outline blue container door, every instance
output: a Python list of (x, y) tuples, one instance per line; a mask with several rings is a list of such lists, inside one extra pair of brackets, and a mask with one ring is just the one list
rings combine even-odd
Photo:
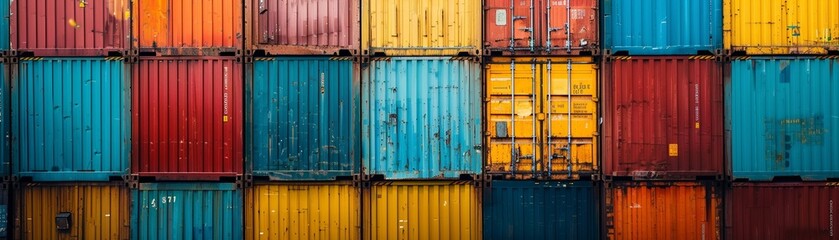
[(131, 239), (243, 239), (242, 198), (242, 190), (237, 190), (235, 184), (229, 183), (141, 183), (138, 189), (132, 190)]
[(249, 159), (254, 176), (265, 176), (275, 180), (333, 180), (339, 177), (349, 177), (358, 172), (360, 149), (360, 112), (359, 105), (360, 83), (357, 68), (351, 59), (322, 57), (285, 57), (281, 58), (257, 58), (254, 64), (247, 99), (249, 121), (247, 142)]

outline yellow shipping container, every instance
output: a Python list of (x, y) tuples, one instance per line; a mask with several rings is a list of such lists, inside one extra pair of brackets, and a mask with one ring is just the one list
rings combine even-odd
[[(129, 239), (130, 223), (129, 215), (130, 203), (129, 190), (120, 182), (112, 183), (80, 183), (64, 184), (29, 183), (17, 190), (14, 222), (16, 238), (25, 239)], [(60, 214), (69, 214), (69, 225), (65, 225), (68, 229), (60, 229), (56, 217)]]
[(750, 55), (792, 54), (826, 54), (830, 51), (839, 51), (839, 1), (833, 0), (724, 0), (724, 39), (726, 48), (734, 52), (744, 52)]
[(480, 191), (469, 181), (446, 181), (444, 182), (374, 182), (370, 188), (365, 188), (363, 197), (364, 221), (363, 229), (364, 239), (373, 240), (398, 239), (456, 239), (465, 240), (481, 238), (481, 214)]
[(583, 174), (595, 174), (598, 169), (597, 147), (598, 89), (598, 73), (597, 66), (591, 57), (557, 58), (529, 58), (493, 58), (486, 66), (486, 86), (487, 100), (485, 104), (488, 151), (486, 171), (491, 174), (505, 174), (516, 173), (517, 178), (550, 173), (550, 177), (556, 179), (567, 179), (571, 168), (571, 177), (576, 178)]
[(360, 235), (359, 189), (352, 186), (352, 182), (332, 182), (328, 183), (290, 183), (257, 185), (246, 190), (245, 201), (245, 239), (251, 239), (359, 239)]
[(461, 54), (480, 55), (482, 32), (482, 1), (478, 0), (362, 0), (362, 53), (366, 55), (384, 54), (388, 56), (405, 56), (456, 55)]

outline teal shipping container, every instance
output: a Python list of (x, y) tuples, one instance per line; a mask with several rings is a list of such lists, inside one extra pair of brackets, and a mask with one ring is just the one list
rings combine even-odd
[(601, 188), (599, 184), (589, 181), (491, 181), (491, 187), (483, 190), (483, 237), (488, 240), (499, 239), (600, 239), (600, 212)]
[(12, 174), (21, 178), (30, 178), (34, 181), (98, 181), (119, 180), (128, 171), (130, 143), (130, 79), (125, 70), (126, 66), (120, 58), (33, 58), (20, 58), (19, 64), (13, 64), (11, 80), (12, 144)]
[(839, 177), (839, 60), (835, 57), (754, 57), (733, 60), (731, 64), (731, 75), (725, 81), (726, 116), (731, 169), (734, 178), (756, 181), (769, 180), (786, 177), (800, 178), (804, 180), (825, 180)]
[(4, 64), (0, 66), (0, 178), (9, 176), (11, 170), (10, 161), (11, 156), (10, 153), (11, 138), (10, 133), (11, 116), (10, 107), (10, 88), (8, 64)]
[(446, 57), (396, 57), (392, 58), (374, 59), (362, 70), (362, 163), (367, 175), (381, 175), (387, 179), (434, 179), (457, 178), (467, 175), (480, 174), (482, 165), (481, 112), (482, 85), (480, 64), (472, 60)]
[(721, 50), (723, 45), (722, 0), (603, 0), (602, 4), (603, 46), (605, 54), (636, 55), (691, 55), (716, 53)]
[(0, 0), (0, 17), (0, 34), (0, 51), (8, 51), (10, 48), (10, 0)]
[(216, 183), (194, 182), (192, 183), (140, 183), (137, 189), (132, 189), (131, 218), (131, 239), (243, 239), (242, 196), (242, 190), (237, 188), (234, 183)]
[(311, 57), (272, 57), (268, 58), (256, 58), (246, 86), (246, 132), (246, 161), (255, 177), (267, 177), (272, 180), (334, 180), (340, 178), (351, 179), (352, 175), (359, 171), (360, 159), (360, 79), (358, 67), (351, 58)]

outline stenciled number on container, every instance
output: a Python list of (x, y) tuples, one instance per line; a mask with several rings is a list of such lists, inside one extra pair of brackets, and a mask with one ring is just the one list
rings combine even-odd
[[(160, 204), (176, 203), (177, 197), (175, 196), (162, 196), (164, 197), (160, 197)], [(157, 203), (156, 200), (158, 199), (152, 199), (150, 204), (151, 204), (152, 209), (157, 207)]]

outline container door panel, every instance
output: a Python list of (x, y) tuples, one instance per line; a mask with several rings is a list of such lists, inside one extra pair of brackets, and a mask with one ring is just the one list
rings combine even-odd
[[(538, 144), (538, 132), (541, 127), (537, 117), (538, 110), (541, 108), (535, 86), (539, 86), (538, 65), (527, 63), (517, 63), (511, 72), (511, 64), (493, 64), (489, 66), (487, 77), (487, 125), (489, 133), (489, 153), (488, 168), (492, 171), (501, 171), (505, 172), (516, 171), (530, 172), (536, 170), (534, 161), (538, 162), (541, 150)], [(512, 164), (513, 160), (517, 164)]]
[[(544, 153), (545, 163), (550, 165), (550, 172), (563, 171), (589, 171), (594, 170), (596, 165), (597, 107), (597, 70), (594, 64), (587, 64), (575, 63), (570, 61), (549, 62), (543, 69), (543, 75), (544, 89), (548, 89), (544, 94), (545, 108), (543, 113), (546, 117), (544, 139), (546, 151)], [(569, 63), (572, 63), (569, 71)], [(571, 165), (569, 170), (569, 160)]]
[[(597, 42), (598, 29), (592, 27), (598, 26), (597, 20), (598, 16), (596, 0), (546, 0), (545, 6), (547, 19), (545, 27), (541, 30), (545, 35), (545, 41), (546, 51), (551, 52), (564, 52), (573, 49), (581, 49), (589, 47)], [(571, 48), (568, 49), (569, 44)]]

